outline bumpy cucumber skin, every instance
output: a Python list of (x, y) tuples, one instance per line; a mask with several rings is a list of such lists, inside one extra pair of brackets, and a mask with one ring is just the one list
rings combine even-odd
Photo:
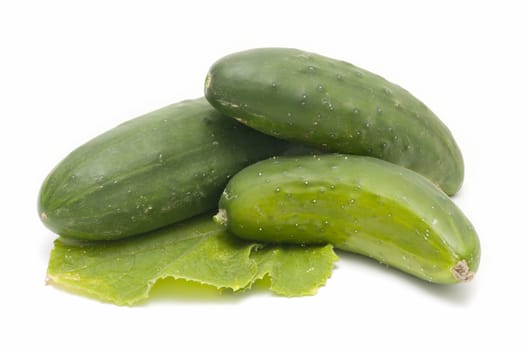
[(247, 165), (281, 152), (286, 146), (285, 142), (275, 139), (246, 127), (214, 110), (203, 97), (174, 104), (124, 123), (92, 140), (75, 150), (53, 169), (43, 183), (38, 200), (38, 208), (41, 219), (48, 228), (62, 236), (90, 240), (104, 240), (121, 238), (149, 231), (193, 216), (215, 208), (218, 200), (230, 177)]
[(331, 154), (317, 156), (283, 157), (261, 161), (246, 168), (234, 176), (226, 187), (219, 204), (220, 212), (215, 218), (226, 225), (229, 231), (246, 240), (267, 242), (305, 244), (317, 244), (330, 243), (340, 249), (365, 255), (425, 280), (436, 283), (448, 284), (471, 279), (479, 266), (480, 247), (477, 235), (471, 223), (447, 195), (437, 188), (427, 179), (412, 171), (385, 161), (369, 157)]
[(257, 130), (283, 139), (301, 142), (334, 152), (373, 156), (409, 168), (424, 175), (450, 195), (455, 194), (463, 184), (464, 168), (462, 155), (450, 131), (430, 109), (404, 89), (374, 74), (349, 63), (294, 49), (278, 48), (264, 48), (239, 52), (222, 58), (211, 67), (205, 82), (205, 95), (209, 102), (220, 111)]

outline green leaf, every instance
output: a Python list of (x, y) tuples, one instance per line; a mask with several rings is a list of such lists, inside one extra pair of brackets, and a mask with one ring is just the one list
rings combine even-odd
[(271, 279), (270, 289), (277, 294), (285, 296), (303, 296), (316, 294), (318, 288), (324, 285), (326, 281), (331, 275), (333, 264), (338, 258), (335, 254), (331, 245), (324, 246), (281, 246), (267, 247), (264, 249), (253, 252), (251, 256), (257, 264), (259, 270), (254, 280), (263, 278), (268, 274)]
[(256, 243), (245, 242), (227, 233), (223, 227), (212, 222), (210, 215), (205, 215), (150, 233), (120, 241), (94, 242), (75, 241), (58, 238), (51, 253), (48, 269), (48, 281), (65, 289), (119, 305), (132, 305), (145, 300), (156, 281), (170, 277), (210, 285), (220, 289), (227, 288), (236, 291), (249, 288), (256, 280), (269, 276), (271, 280), (270, 289), (280, 295), (291, 296), (312, 295), (330, 277), (333, 264), (337, 258), (331, 246), (317, 247), (290, 247), (270, 246), (266, 247)]

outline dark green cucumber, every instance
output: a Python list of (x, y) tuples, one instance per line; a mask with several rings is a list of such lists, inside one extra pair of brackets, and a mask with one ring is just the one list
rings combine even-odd
[(257, 130), (283, 139), (297, 141), (334, 152), (373, 156), (409, 168), (424, 175), (450, 195), (455, 194), (463, 183), (464, 167), (461, 153), (450, 131), (430, 109), (404, 89), (374, 74), (349, 63), (294, 49), (278, 48), (262, 48), (236, 53), (222, 58), (212, 66), (206, 78), (205, 93), (208, 100), (216, 109)]
[(201, 98), (174, 104), (124, 123), (88, 142), (72, 152), (51, 172), (42, 185), (38, 206), (41, 219), (53, 231), (63, 236), (89, 240), (103, 240), (120, 238), (146, 232), (193, 216), (215, 208), (218, 200), (229, 178), (244, 167), (254, 162), (278, 153), (286, 148), (285, 142), (275, 139), (246, 127), (214, 110), (205, 99)]
[(471, 279), (478, 268), (480, 253), (479, 239), (471, 223), (446, 194), (421, 175), (405, 168), (379, 159), (362, 156), (328, 154), (319, 156), (285, 157), (265, 160), (252, 165), (239, 172), (231, 179), (222, 196), (219, 205), (220, 210), (215, 219), (226, 225), (229, 231), (246, 240), (278, 243), (319, 244), (330, 243), (341, 249), (365, 255), (418, 277), (436, 283), (454, 283)]

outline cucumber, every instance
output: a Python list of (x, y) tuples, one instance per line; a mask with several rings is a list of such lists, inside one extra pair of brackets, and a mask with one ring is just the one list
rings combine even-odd
[(219, 202), (219, 211), (214, 220), (225, 225), (229, 231), (241, 238), (252, 241), (298, 244), (333, 244), (336, 248), (368, 256), (420, 278), (435, 283), (447, 284), (470, 280), (478, 268), (480, 253), (479, 240), (472, 224), (446, 194), (421, 175), (403, 167), (371, 157), (333, 154), (311, 156), (285, 157), (265, 160), (252, 165), (237, 173), (229, 182)]
[(124, 123), (88, 142), (72, 152), (52, 170), (41, 187), (38, 204), (40, 217), (47, 227), (62, 236), (88, 240), (106, 240), (122, 238), (153, 230), (216, 208), (220, 196), (230, 177), (247, 165), (283, 151), (286, 147), (286, 143), (248, 128), (214, 110), (203, 97), (171, 105)]
[(231, 54), (214, 63), (207, 76), (205, 84), (205, 95), (209, 102), (218, 110), (259, 131), (284, 139), (300, 142), (333, 152), (372, 156), (406, 167), (424, 175), (450, 195), (455, 194), (463, 184), (464, 168), (462, 155), (450, 131), (430, 109), (404, 89), (374, 74), (349, 63), (294, 49), (280, 48), (262, 48)]

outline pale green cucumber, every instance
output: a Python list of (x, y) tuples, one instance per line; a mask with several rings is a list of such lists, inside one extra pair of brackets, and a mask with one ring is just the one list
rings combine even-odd
[(210, 69), (205, 82), (205, 95), (209, 102), (218, 110), (259, 131), (284, 139), (304, 143), (333, 152), (372, 156), (406, 167), (424, 175), (450, 195), (455, 194), (463, 184), (464, 168), (462, 155), (449, 129), (430, 109), (406, 90), (370, 72), (346, 62), (295, 49), (279, 48), (263, 48), (234, 53), (219, 60)]
[(424, 177), (412, 171), (385, 161), (369, 157), (331, 154), (317, 156), (279, 157), (258, 162), (237, 173), (230, 181), (222, 195), (216, 220), (226, 225), (229, 231), (246, 240), (268, 242), (304, 244), (321, 244), (330, 243), (340, 249), (365, 255), (430, 282), (446, 284), (470, 280), (478, 268), (480, 253), (479, 240), (472, 224), (448, 196)]

